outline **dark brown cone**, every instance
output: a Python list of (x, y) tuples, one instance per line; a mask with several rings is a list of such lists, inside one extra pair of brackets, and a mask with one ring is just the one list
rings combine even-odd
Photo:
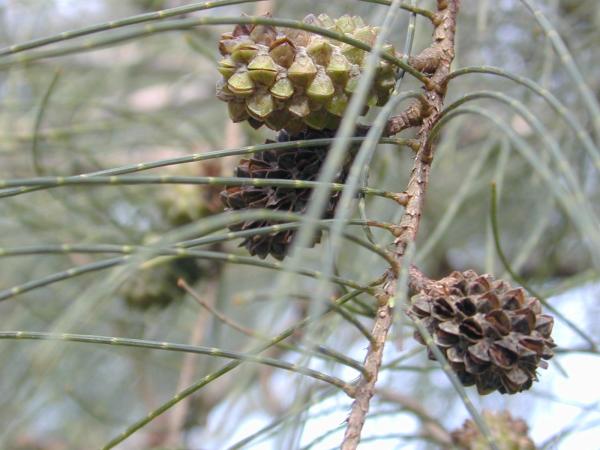
[[(327, 155), (328, 147), (297, 148), (286, 150), (268, 150), (255, 153), (248, 159), (242, 159), (236, 169), (235, 176), (245, 178), (262, 178), (315, 181)], [(301, 214), (305, 212), (313, 189), (298, 189), (278, 187), (230, 186), (221, 192), (221, 199), (227, 210), (243, 210), (255, 208), (297, 213)], [(280, 261), (284, 258), (295, 234), (296, 230), (283, 230), (275, 233), (251, 236), (244, 239), (241, 246), (245, 246), (251, 255), (257, 255), (263, 259), (270, 254)], [(279, 132), (278, 141), (282, 142), (333, 137), (336, 132), (327, 130), (322, 131), (308, 130), (292, 137), (285, 131)], [(232, 231), (241, 231), (274, 225), (277, 223), (267, 220), (253, 220), (229, 226)], [(333, 192), (322, 218), (332, 218), (341, 192)], [(337, 175), (334, 182), (343, 183), (347, 174), (348, 159), (346, 165)], [(313, 245), (320, 242), (321, 232), (317, 231)]]
[[(484, 411), (483, 416), (497, 445), (500, 450), (536, 450), (534, 442), (528, 437), (528, 427), (525, 421), (519, 419), (515, 419), (506, 411), (495, 413), (488, 411)], [(463, 427), (451, 433), (453, 444), (462, 450), (487, 450), (489, 445), (477, 426), (472, 420), (466, 420)]]
[[(476, 385), (479, 393), (483, 395), (497, 390), (501, 393), (513, 394), (530, 388), (533, 381), (537, 380), (536, 371), (538, 367), (547, 368), (546, 360), (553, 356), (552, 349), (555, 345), (551, 336), (553, 317), (541, 313), (541, 305), (538, 299), (528, 296), (522, 288), (513, 289), (509, 284), (501, 280), (496, 280), (490, 275), (479, 275), (473, 271), (462, 272), (454, 272), (449, 276), (431, 284), (412, 298), (408, 313), (410, 317), (421, 322), (433, 337), (435, 343), (444, 354), (461, 381), (466, 386)], [(419, 342), (424, 343), (419, 333), (415, 331), (415, 337)], [(430, 351), (429, 358), (435, 359)]]

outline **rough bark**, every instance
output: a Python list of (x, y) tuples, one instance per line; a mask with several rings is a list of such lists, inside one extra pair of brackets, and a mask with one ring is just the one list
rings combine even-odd
[[(409, 183), (405, 192), (408, 199), (404, 213), (398, 225), (397, 236), (394, 242), (394, 255), (398, 267), (402, 267), (406, 250), (409, 244), (416, 239), (421, 219), (434, 148), (430, 138), (431, 131), (442, 111), (446, 87), (443, 82), (449, 73), (454, 54), (454, 41), (459, 0), (437, 0), (438, 11), (432, 46), (420, 54), (433, 66), (427, 66), (424, 61), (422, 67), (427, 67), (431, 73), (431, 83), (424, 90), (424, 103), (419, 101), (420, 107), (411, 104), (405, 118), (396, 122), (407, 121), (411, 123), (419, 122), (421, 126), (418, 134), (419, 148), (416, 155)], [(374, 340), (368, 348), (364, 363), (367, 375), (360, 378), (357, 385), (355, 399), (349, 416), (343, 441), (341, 446), (342, 450), (355, 450), (359, 443), (362, 430), (369, 408), (371, 398), (374, 394), (386, 339), (392, 323), (393, 315), (390, 299), (395, 295), (399, 272), (390, 270), (386, 274), (386, 281), (383, 285), (378, 297), (378, 308), (372, 331)], [(420, 273), (414, 268), (410, 273), (413, 277)], [(410, 284), (421, 282), (424, 279), (413, 279)], [(418, 118), (414, 115), (420, 113)]]

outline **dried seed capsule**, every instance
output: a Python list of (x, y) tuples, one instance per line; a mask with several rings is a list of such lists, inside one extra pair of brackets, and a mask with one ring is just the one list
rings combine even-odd
[(311, 111), (309, 103), (308, 98), (302, 95), (295, 95), (291, 100), (288, 107), (289, 112), (298, 117), (303, 118), (307, 116)]
[(349, 44), (344, 43), (341, 47), (341, 51), (343, 55), (350, 63), (355, 65), (362, 66), (364, 61), (366, 57), (366, 52), (359, 48)]
[(341, 117), (346, 109), (349, 100), (347, 95), (343, 92), (339, 92), (335, 93), (333, 97), (329, 101), (326, 105), (326, 109), (331, 113), (337, 116)]
[(270, 49), (269, 53), (275, 63), (285, 68), (289, 68), (292, 64), (295, 58), (296, 50), (294, 44), (286, 37), (281, 37), (272, 43)]
[(234, 95), (243, 96), (251, 95), (254, 91), (255, 85), (248, 72), (244, 71), (245, 72), (238, 72), (229, 78), (227, 85), (228, 88)]
[(269, 46), (276, 40), (277, 36), (277, 31), (274, 26), (266, 25), (256, 25), (251, 29), (250, 34), (250, 39), (255, 42), (264, 45)]
[(217, 98), (225, 102), (234, 102), (238, 100), (236, 96), (229, 89), (227, 85), (227, 80), (222, 78), (217, 84)]
[[(283, 109), (281, 110), (276, 110), (266, 118), (265, 122), (270, 128), (275, 129), (280, 129), (289, 124), (293, 123), (294, 117), (287, 109)], [(303, 125), (303, 121), (296, 119), (301, 125)]]
[(307, 53), (313, 60), (317, 65), (322, 66), (326, 66), (328, 65), (333, 51), (333, 47), (328, 41), (321, 37), (314, 37), (307, 48)]
[(334, 130), (338, 128), (339, 126), (340, 119), (327, 111), (326, 109), (319, 109), (321, 110), (312, 111), (309, 115), (304, 118), (304, 121), (310, 128), (318, 130), (323, 130), (327, 129)]
[[(362, 17), (358, 16), (354, 16), (352, 18), (356, 29), (357, 28), (362, 28), (366, 26), (366, 25), (363, 20)], [(374, 27), (377, 28), (379, 27)]]
[(331, 79), (325, 72), (321, 67), (310, 84), (306, 92), (307, 96), (312, 100), (316, 102), (323, 103), (330, 99), (334, 94), (335, 90), (334, 85)]
[(235, 38), (232, 33), (223, 33), (221, 37), (219, 44), (219, 50), (222, 56), (227, 56), (232, 54), (233, 50), (239, 43)]
[(246, 104), (248, 112), (251, 116), (257, 120), (262, 121), (274, 111), (274, 103), (270, 93), (264, 91), (260, 91), (248, 98)]
[(320, 14), (318, 17), (322, 27), (331, 30), (336, 28), (336, 24), (335, 21), (325, 14)]
[(294, 93), (294, 88), (292, 82), (287, 78), (281, 78), (271, 87), (270, 91), (273, 97), (279, 100), (286, 100), (290, 98)]
[(288, 77), (295, 85), (302, 86), (307, 86), (317, 74), (317, 68), (314, 62), (308, 55), (302, 54), (298, 54), (295, 59), (292, 65), (288, 70)]
[(250, 117), (246, 109), (245, 103), (239, 102), (230, 102), (228, 105), (228, 111), (230, 119), (235, 123), (241, 122), (248, 119)]
[(278, 73), (276, 64), (269, 55), (259, 55), (250, 62), (248, 66), (248, 72), (253, 81), (257, 82), (269, 87), (274, 83)]
[(326, 72), (337, 86), (344, 86), (349, 78), (350, 74), (351, 68), (350, 62), (340, 53), (336, 54), (333, 54), (327, 67)]
[(343, 33), (351, 33), (356, 29), (356, 25), (354, 21), (351, 16), (347, 15), (343, 15), (335, 21), (336, 26), (339, 31)]
[(240, 63), (246, 63), (250, 61), (257, 55), (259, 48), (251, 41), (243, 41), (234, 47), (231, 55), (233, 60)]
[(225, 79), (229, 79), (236, 71), (236, 65), (234, 61), (229, 57), (226, 57), (219, 62), (218, 66), (218, 70)]
[(354, 31), (352, 35), (353, 38), (371, 46), (375, 45), (377, 34), (373, 28), (369, 27), (363, 27)]

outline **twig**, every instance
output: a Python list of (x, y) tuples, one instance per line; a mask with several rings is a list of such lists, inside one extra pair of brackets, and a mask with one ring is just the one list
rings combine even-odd
[(415, 127), (420, 125), (425, 112), (424, 110), (426, 106), (425, 102), (421, 99), (414, 99), (401, 114), (393, 117), (388, 121), (384, 135), (387, 136), (393, 136), (408, 128)]
[(257, 333), (253, 330), (242, 325), (234, 321), (218, 310), (212, 305), (212, 302), (208, 302), (195, 291), (189, 285), (183, 278), (179, 278), (177, 282), (178, 286), (184, 290), (196, 301), (211, 314), (215, 316), (221, 322), (245, 335), (252, 337), (259, 337), (264, 340), (268, 338)]
[[(267, 342), (272, 338), (240, 324), (227, 316), (206, 301), (195, 291), (191, 288), (183, 278), (180, 278), (177, 283), (179, 287), (186, 291), (187, 293), (210, 313), (223, 323), (245, 335)], [(312, 345), (314, 352), (307, 352), (306, 350), (284, 342), (280, 342), (274, 345), (279, 349), (302, 353), (314, 353), (319, 357), (325, 357), (346, 365), (353, 368), (359, 372), (364, 374), (364, 369), (360, 363), (340, 353), (321, 345)], [(343, 309), (333, 301), (330, 306), (335, 310)]]
[[(228, 121), (225, 129), (224, 148), (238, 148), (243, 146), (245, 142), (245, 138), (241, 124)], [(236, 158), (220, 158), (218, 159), (220, 166), (221, 174), (226, 174), (235, 173), (235, 167), (238, 162)]]
[(500, 234), (498, 225), (497, 202), (496, 184), (492, 182), (491, 189), (491, 194), (490, 213), (493, 236), (497, 254), (505, 269), (511, 277), (533, 296), (538, 298), (542, 304), (566, 324), (572, 331), (589, 344), (589, 350), (596, 353), (598, 350), (596, 342), (589, 336), (576, 324), (562, 313), (555, 307), (547, 301), (545, 297), (529, 286), (530, 284), (514, 271), (509, 261), (504, 252), (500, 242)]
[[(394, 257), (401, 268), (408, 245), (416, 239), (421, 217), (433, 154), (433, 144), (428, 137), (442, 110), (445, 93), (444, 79), (450, 72), (450, 66), (454, 57), (454, 38), (459, 4), (459, 0), (437, 0), (439, 21), (433, 33), (434, 41), (429, 50), (429, 54), (438, 59), (436, 68), (431, 77), (432, 83), (427, 83), (424, 97), (427, 107), (423, 109), (422, 123), (418, 136), (420, 145), (415, 159), (411, 177), (406, 190), (409, 199), (399, 225), (399, 234), (394, 242)], [(347, 421), (347, 426), (341, 448), (345, 450), (355, 450), (360, 442), (361, 433), (369, 408), (370, 401), (375, 391), (375, 386), (381, 364), (385, 341), (392, 323), (393, 313), (390, 301), (395, 295), (398, 278), (398, 272), (390, 270), (386, 273), (387, 278), (378, 297), (379, 305), (372, 333), (376, 341), (370, 345), (365, 360), (364, 365), (369, 376), (362, 376), (357, 385), (354, 403)]]
[(452, 439), (449, 433), (440, 422), (430, 415), (427, 412), (420, 402), (413, 398), (388, 389), (378, 389), (377, 392), (382, 401), (393, 403), (397, 404), (416, 415), (421, 421), (424, 429), (424, 433), (439, 444), (445, 447), (452, 444)]
[(260, 2), (255, 5), (255, 9), (254, 14), (256, 16), (260, 16), (269, 14), (273, 13), (274, 5), (274, 1), (272, 0), (268, 0), (266, 1)]
[[(176, 446), (181, 444), (181, 432), (184, 426), (191, 398), (184, 399), (174, 407), (169, 416), (167, 434), (163, 445), (170, 446)], [(181, 390), (192, 383), (196, 375), (196, 368), (199, 357), (195, 354), (185, 354), (182, 364), (177, 387), (177, 391)], [(206, 329), (206, 324), (208, 315), (201, 311), (198, 314), (193, 327), (189, 344), (195, 346), (199, 345), (202, 341), (203, 335)], [(203, 301), (206, 305), (214, 303), (217, 287), (215, 282), (211, 282), (208, 286), (207, 292)]]

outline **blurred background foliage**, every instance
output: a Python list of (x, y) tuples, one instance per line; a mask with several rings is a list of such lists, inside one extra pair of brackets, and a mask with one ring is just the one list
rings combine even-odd
[[(231, 26), (214, 26), (154, 35), (109, 47), (0, 70), (0, 179), (81, 173), (263, 142), (274, 133), (228, 122), (225, 105), (215, 98), (217, 37)], [(499, 222), (503, 248), (515, 270), (540, 291), (553, 294), (552, 303), (592, 337), (598, 337), (599, 256), (588, 240), (599, 228), (578, 228), (553, 197), (547, 184), (492, 123), (480, 116), (464, 115), (449, 122), (441, 133), (417, 249), (419, 264), (432, 279), (466, 268), (506, 276), (494, 246), (489, 217), (490, 181), (499, 185)], [(116, 282), (111, 268), (69, 278), (6, 300), (1, 305), (1, 330), (57, 331), (185, 343), (245, 351), (254, 338), (217, 318), (176, 284), (182, 275), (200, 297), (237, 324), (268, 336), (305, 317), (316, 282), (304, 277), (289, 301), (265, 296), (275, 274), (263, 268), (189, 259), (158, 258), (140, 267), (128, 264), (125, 283)], [(22, 342), (3, 340), (0, 346), (0, 447), (8, 449), (96, 449), (194, 381), (222, 366), (223, 361), (209, 356), (59, 342)], [(321, 383), (300, 381), (300, 376), (261, 365), (245, 364), (144, 427), (118, 447), (123, 449), (180, 448), (209, 450), (225, 448), (279, 418), (291, 418), (243, 448), (271, 449), (304, 448), (319, 436), (331, 432), (311, 448), (335, 448), (350, 401)], [(94, 244), (146, 245), (220, 211), (219, 188), (191, 185), (142, 185), (138, 186), (71, 186), (0, 199), (0, 247), (9, 248), (49, 244)], [(445, 377), (410, 338), (411, 328), (397, 323), (387, 352), (380, 395), (374, 402), (362, 448), (439, 448), (434, 435), (459, 426), (467, 415)], [(593, 136), (592, 121), (572, 80), (538, 24), (518, 0), (462, 0), (455, 67), (492, 65), (534, 80), (561, 100), (571, 116)], [(600, 369), (596, 355), (564, 351), (556, 357), (533, 390), (510, 399), (496, 394), (474, 400), (479, 407), (507, 409), (530, 422), (534, 439), (555, 449), (596, 448), (577, 443), (600, 441), (598, 388), (589, 381)], [(0, 0), (0, 47), (73, 29), (188, 3), (175, 0)], [(595, 215), (600, 213), (600, 181), (598, 171), (568, 125), (537, 95), (510, 80), (482, 74), (468, 74), (451, 81), (446, 104), (478, 90), (495, 90), (520, 101), (546, 126), (547, 137), (554, 138)], [(600, 93), (600, 12), (594, 0), (537, 1), (562, 36), (593, 93)], [(70, 253), (1, 257), (0, 286), (2, 290), (117, 255)], [(339, 315), (330, 315), (309, 335), (299, 333), (290, 341), (299, 347), (315, 342), (362, 361), (365, 337)], [(361, 14), (369, 24), (381, 22), (385, 7), (348, 0), (318, 1), (273, 1), (273, 16), (300, 19), (308, 13)], [(500, 102), (482, 98), (476, 104), (507, 123), (515, 134), (535, 148), (535, 157), (549, 165), (556, 184), (566, 183), (561, 166), (551, 155), (547, 142), (516, 112)], [(370, 171), (369, 186), (396, 192), (405, 187), (411, 166), (410, 151), (380, 144)], [(341, 275), (363, 284), (385, 271), (384, 260), (348, 242), (336, 264)], [(225, 158), (148, 171), (156, 174), (230, 176), (237, 158)], [(390, 222), (397, 214), (395, 204), (384, 198), (366, 198), (367, 218)], [(188, 15), (237, 16), (270, 6), (264, 2), (208, 10)], [(311, 359), (310, 366), (350, 381), (358, 372), (333, 362)], [(563, 349), (581, 348), (585, 344), (558, 320), (556, 340)], [(417, 19), (414, 53), (430, 44), (431, 25), (421, 18)], [(303, 251), (303, 266), (317, 268), (328, 247), (327, 238), (320, 246)], [(403, 12), (390, 38), (399, 49), (403, 47), (409, 15)], [(290, 361), (306, 361), (302, 355), (278, 347), (267, 355)], [(235, 240), (209, 248), (216, 251), (246, 255)], [(106, 31), (74, 42), (94, 42), (115, 31)], [(392, 240), (385, 232), (374, 230), (377, 241), (387, 244)], [(419, 85), (407, 76), (402, 89), (415, 89)], [(314, 406), (292, 415), (309, 398)], [(425, 435), (425, 439), (405, 439), (395, 435)], [(371, 318), (359, 316), (359, 321), (369, 329)], [(434, 9), (433, 2), (422, 0), (418, 6)], [(351, 231), (363, 237), (360, 226)]]

